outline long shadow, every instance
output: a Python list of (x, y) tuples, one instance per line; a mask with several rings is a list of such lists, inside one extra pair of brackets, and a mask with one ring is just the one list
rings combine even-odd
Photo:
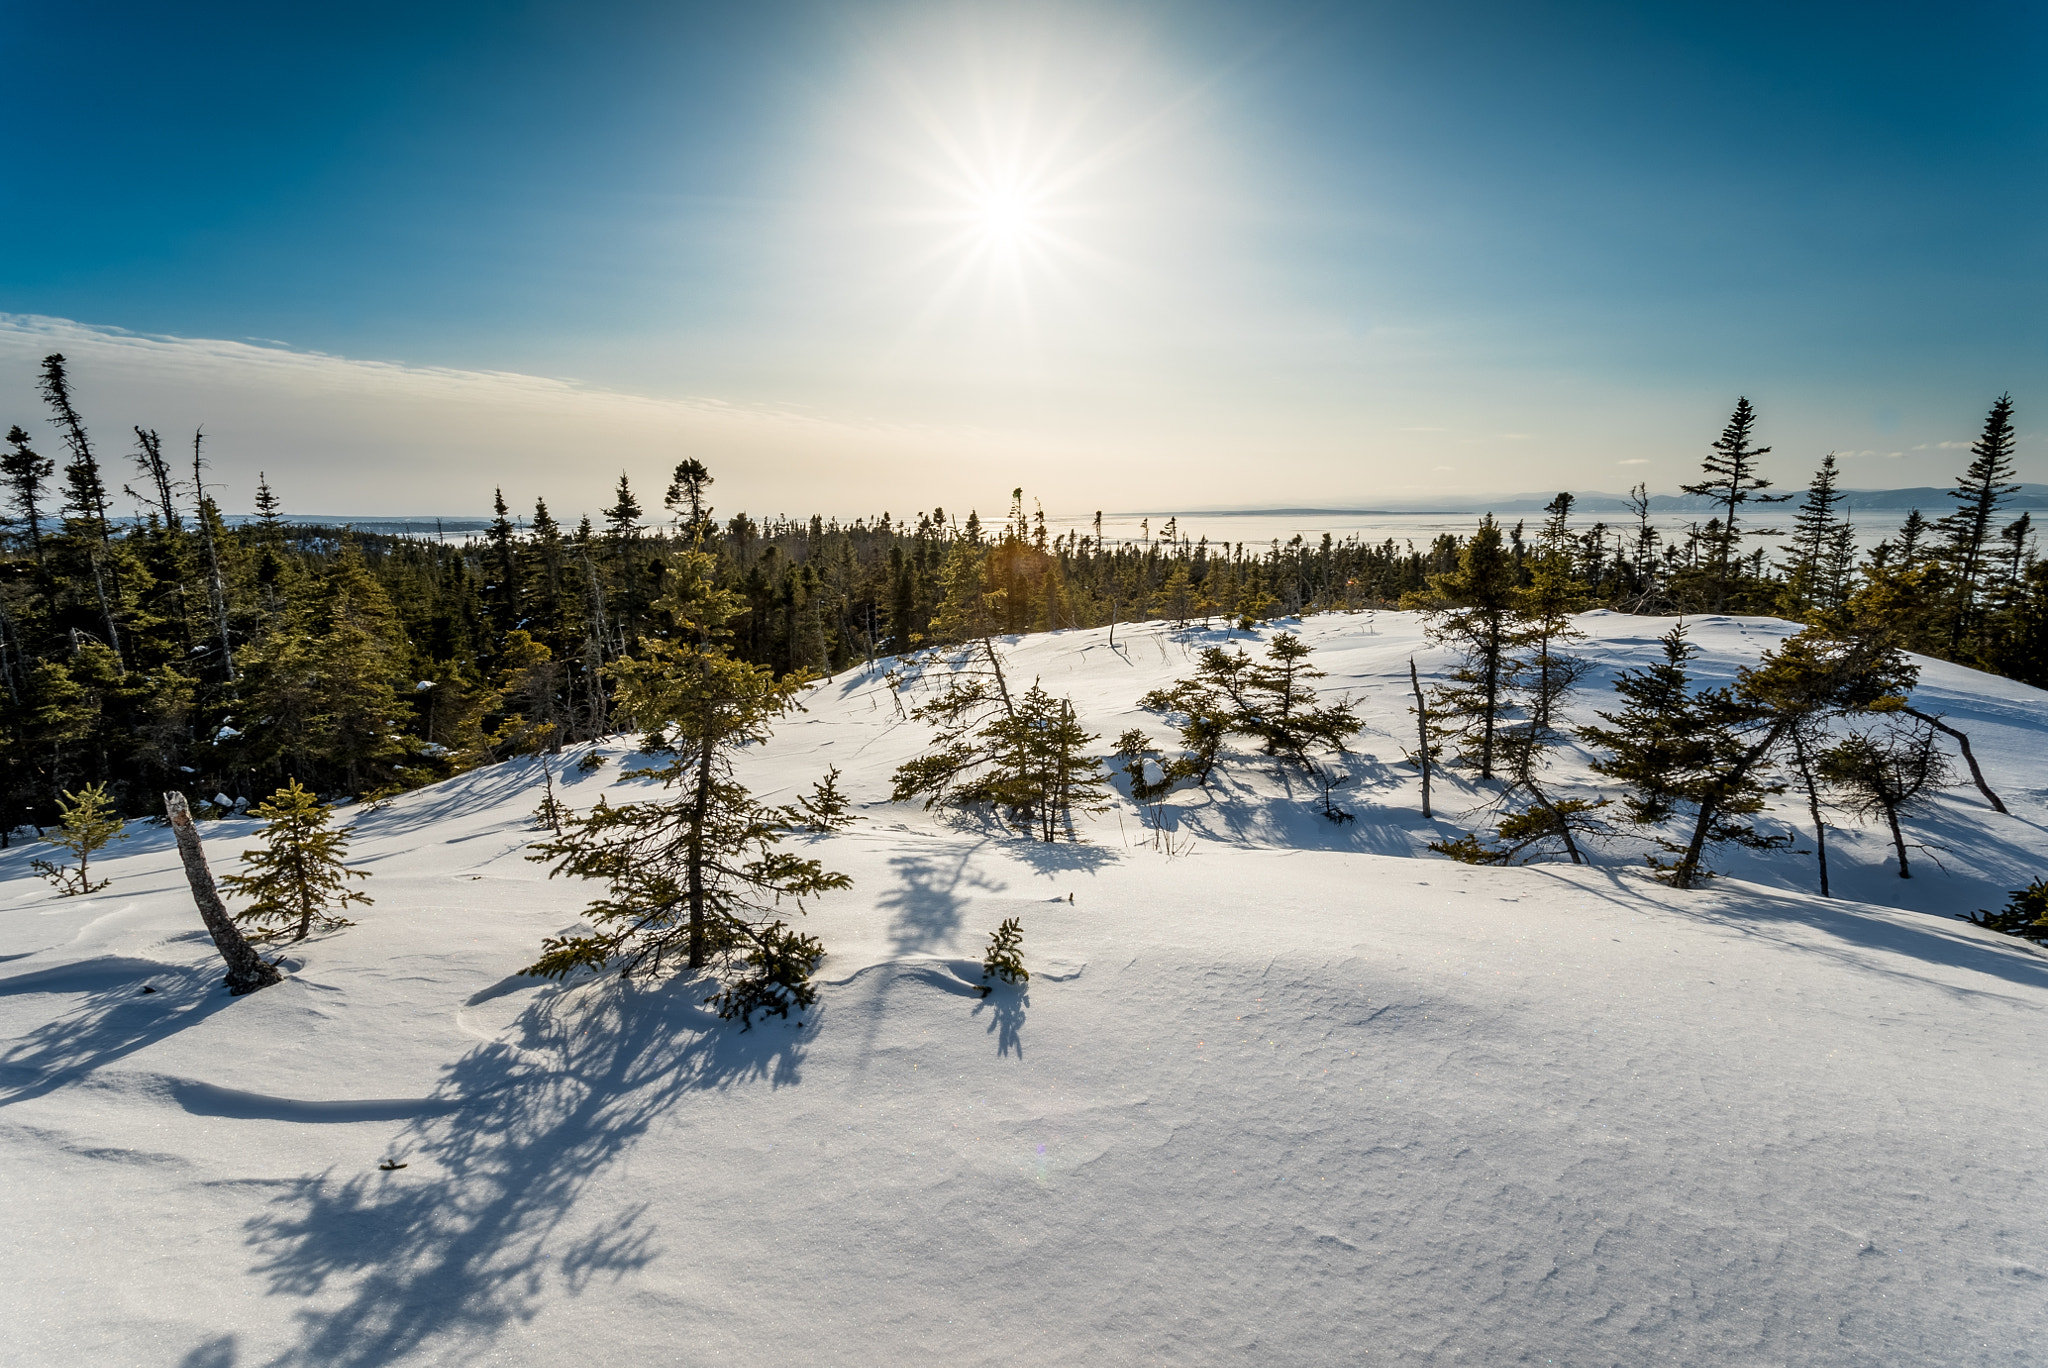
[(892, 947), (898, 954), (941, 947), (961, 926), (969, 892), (1003, 892), (1008, 885), (993, 881), (971, 868), (973, 857), (989, 842), (983, 841), (963, 849), (955, 847), (942, 854), (908, 852), (891, 857), (890, 866), (901, 882), (882, 894), (876, 905), (892, 915), (888, 933)]
[[(1671, 915), (1767, 937), (1791, 949), (1824, 956), (1857, 970), (1921, 983), (1955, 996), (1982, 996), (1984, 992), (1890, 967), (1859, 951), (1885, 951), (1931, 965), (1971, 971), (2035, 990), (2048, 989), (2048, 960), (2015, 941), (2011, 947), (1986, 943), (1959, 922), (1946, 923), (1933, 915), (1886, 908), (1891, 915), (1876, 915), (1857, 904), (1826, 904), (1751, 886), (1712, 888), (1691, 903), (1686, 893), (1653, 900), (1628, 887), (1618, 872), (1602, 872), (1603, 892), (1587, 877), (1531, 865), (1529, 871), (1636, 912)], [(1829, 938), (1822, 943), (1785, 936), (1776, 926), (1805, 926)]]
[(977, 1017), (985, 1009), (991, 1012), (987, 1030), (997, 1036), (999, 1058), (1014, 1055), (1021, 1061), (1024, 1055), (1021, 1036), (1029, 1003), (1028, 991), (1024, 987), (997, 983), (973, 1010)]
[(453, 1114), (421, 1118), (398, 1134), (388, 1161), (405, 1167), (344, 1177), (333, 1172), (301, 1180), (248, 1225), (248, 1238), (275, 1295), (314, 1299), (341, 1284), (343, 1299), (298, 1313), (299, 1340), (271, 1362), (332, 1368), (388, 1364), (432, 1343), (436, 1363), (489, 1357), (501, 1329), (530, 1319), (548, 1299), (648, 1267), (662, 1256), (645, 1203), (581, 1229), (571, 1225), (577, 1198), (659, 1118), (691, 1094), (757, 1081), (780, 1087), (798, 1083), (803, 1047), (820, 1014), (800, 1030), (774, 1021), (742, 1032), (702, 1009), (703, 982), (683, 978), (645, 989), (610, 979), (550, 994), (521, 1017), (519, 1041), (482, 1046), (448, 1068), (435, 1095)]
[(83, 995), (80, 1004), (11, 1043), (0, 1057), (0, 1107), (40, 1096), (195, 1025), (236, 1002), (222, 983), (222, 968), (216, 961), (199, 966), (174, 966), (155, 961), (117, 957), (104, 957), (18, 974), (0, 981), (0, 997), (39, 993)]

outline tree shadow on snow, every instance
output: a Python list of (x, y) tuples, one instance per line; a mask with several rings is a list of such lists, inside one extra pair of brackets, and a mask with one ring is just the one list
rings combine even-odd
[(0, 1056), (0, 1106), (39, 1097), (201, 1022), (236, 1001), (224, 986), (219, 962), (180, 967), (150, 960), (107, 956), (0, 978), (0, 997), (34, 994), (81, 995), (80, 1003), (12, 1042)]
[[(1669, 892), (1654, 898), (1616, 872), (1588, 870), (1575, 874), (1531, 864), (1527, 869), (1640, 914), (1672, 915), (1769, 939), (1788, 949), (1825, 956), (1847, 968), (1923, 984), (1956, 996), (1981, 996), (1985, 991), (1904, 969), (1884, 956), (1896, 956), (1943, 968), (1964, 970), (2035, 989), (2048, 987), (2048, 959), (2014, 938), (2010, 945), (1987, 942), (1986, 934), (1929, 914), (1782, 894), (1752, 885), (1737, 886), (1719, 882), (1695, 893)], [(1795, 937), (1782, 928), (1804, 927), (1820, 936)]]
[(804, 1044), (822, 1014), (815, 1008), (802, 1028), (770, 1018), (745, 1031), (700, 1007), (706, 983), (682, 977), (645, 988), (611, 979), (547, 994), (521, 1017), (517, 1041), (483, 1045), (449, 1067), (434, 1099), (454, 1106), (451, 1114), (420, 1119), (399, 1133), (389, 1153), (400, 1169), (344, 1176), (331, 1172), (298, 1181), (247, 1227), (273, 1294), (320, 1302), (299, 1312), (299, 1341), (272, 1361), (281, 1365), (383, 1365), (433, 1342), (438, 1362), (488, 1356), (499, 1331), (532, 1318), (553, 1296), (648, 1267), (662, 1255), (644, 1202), (593, 1224), (575, 1222), (577, 1197), (662, 1116), (690, 1094), (755, 1082), (780, 1087), (798, 1082)]
[(990, 1014), (987, 1031), (997, 1036), (998, 1058), (1014, 1055), (1021, 1061), (1024, 1054), (1021, 1037), (1029, 1004), (1028, 991), (1023, 987), (998, 983), (974, 1008), (974, 1015), (978, 1016), (986, 1009)]
[(891, 916), (888, 932), (891, 944), (897, 954), (943, 948), (962, 925), (968, 898), (975, 892), (1000, 893), (1008, 887), (971, 868), (975, 855), (990, 843), (986, 840), (964, 848), (952, 847), (941, 853), (908, 852), (892, 857), (889, 864), (901, 883), (883, 892), (876, 904)]

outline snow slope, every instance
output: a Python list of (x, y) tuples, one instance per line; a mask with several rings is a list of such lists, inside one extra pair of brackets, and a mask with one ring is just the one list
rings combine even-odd
[[(1760, 856), (1701, 893), (1673, 893), (1640, 876), (1640, 847), (1610, 846), (1593, 867), (1465, 868), (1420, 852), (1455, 821), (1422, 822), (1405, 765), (1407, 657), (1434, 665), (1410, 618), (1380, 614), (1298, 625), (1380, 731), (1360, 738), (1342, 829), (1258, 757), (1238, 756), (1211, 793), (1176, 796), (1169, 817), (1187, 854), (1155, 850), (1129, 804), (1088, 824), (1086, 844), (1037, 845), (982, 822), (887, 805), (888, 772), (922, 742), (874, 674), (823, 683), (747, 769), (771, 798), (838, 765), (866, 820), (814, 849), (855, 881), (807, 918), (829, 947), (822, 1001), (805, 1024), (733, 1029), (702, 1011), (695, 983), (547, 985), (513, 976), (545, 935), (575, 924), (584, 893), (522, 859), (540, 775), (531, 761), (481, 770), (354, 817), (375, 903), (352, 929), (293, 948), (287, 983), (230, 1000), (163, 831), (141, 828), (105, 866), (111, 889), (66, 901), (29, 876), (25, 850), (0, 854), (0, 1290), (9, 1363), (61, 1365), (708, 1364), (777, 1358), (818, 1362), (2037, 1364), (2048, 1319), (2048, 1206), (2041, 1185), (2048, 957), (1949, 918), (2048, 868), (2048, 715), (2029, 688), (1929, 662), (1919, 697), (1969, 731), (2014, 816), (1995, 816), (1967, 786), (1944, 795), (1915, 836), (1948, 851), (1899, 881), (1877, 832), (1836, 834), (1838, 901), (1813, 897), (1811, 858)], [(1026, 638), (1012, 668), (1073, 696), (1091, 730), (1167, 729), (1132, 706), (1207, 638), (1156, 627)], [(1593, 614), (1588, 707), (1667, 624)], [(1032, 983), (982, 999), (969, 986), (988, 930), (1021, 917)], [(1699, 619), (1704, 669), (1727, 673), (1789, 629), (1763, 619)], [(616, 765), (564, 781), (572, 804), (633, 784)], [(205, 827), (217, 870), (252, 830), (225, 821)]]

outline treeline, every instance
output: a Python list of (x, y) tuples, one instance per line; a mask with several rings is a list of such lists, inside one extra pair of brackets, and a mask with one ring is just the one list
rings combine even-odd
[[(733, 658), (780, 676), (833, 673), (865, 660), (959, 641), (958, 607), (970, 587), (985, 628), (1007, 634), (1145, 620), (1241, 620), (1393, 606), (1457, 572), (1471, 539), (1444, 535), (1426, 547), (1346, 538), (1226, 545), (1184, 535), (1171, 517), (1134, 540), (1103, 535), (1102, 524), (1056, 533), (1018, 489), (1000, 521), (934, 509), (905, 517), (787, 520), (717, 515), (709, 469), (687, 459), (657, 498), (620, 477), (598, 519), (563, 525), (540, 500), (518, 511), (496, 490), (491, 528), (472, 540), (376, 535), (292, 524), (266, 479), (257, 486), (254, 519), (230, 527), (207, 483), (202, 435), (188, 453), (139, 426), (118, 457), (94, 444), (61, 354), (43, 363), (39, 397), (57, 449), (12, 426), (0, 464), (8, 515), (0, 526), (0, 833), (55, 820), (60, 794), (101, 783), (122, 812), (152, 812), (168, 787), (240, 803), (295, 781), (320, 794), (379, 795), (433, 781), (468, 765), (642, 727), (619, 683), (625, 662), (649, 660), (678, 628), (659, 608), (679, 554), (696, 553), (735, 608), (725, 641)], [(1505, 574), (1526, 588), (1561, 550), (1587, 605), (1642, 612), (1719, 610), (1882, 620), (1900, 645), (2047, 684), (2048, 588), (2026, 517), (2004, 520), (2014, 457), (2009, 399), (1995, 405), (1946, 517), (1919, 516), (1859, 564), (1828, 459), (1786, 530), (1763, 527), (1754, 413), (1744, 401), (1690, 491), (1713, 496), (1722, 511), (1672, 539), (1651, 524), (1644, 490), (1633, 525), (1571, 530), (1569, 496), (1560, 496), (1545, 529), (1496, 528)], [(116, 516), (119, 495), (132, 499), (140, 516)]]

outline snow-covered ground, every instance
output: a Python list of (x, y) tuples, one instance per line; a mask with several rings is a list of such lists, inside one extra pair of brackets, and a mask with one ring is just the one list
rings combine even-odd
[[(1446, 781), (1425, 823), (1408, 766), (1407, 659), (1441, 667), (1405, 614), (1297, 625), (1376, 729), (1358, 739), (1344, 828), (1319, 816), (1313, 790), (1248, 754), (1169, 806), (1180, 855), (1160, 851), (1129, 803), (1086, 824), (1085, 844), (1041, 845), (984, 823), (887, 804), (888, 773), (925, 739), (871, 674), (824, 683), (745, 768), (763, 796), (785, 798), (836, 763), (865, 820), (809, 846), (855, 885), (816, 904), (805, 926), (827, 942), (822, 1001), (801, 1027), (771, 1021), (744, 1032), (708, 1016), (695, 983), (546, 985), (514, 974), (589, 896), (523, 859), (540, 777), (533, 761), (488, 768), (353, 817), (374, 903), (352, 929), (291, 948), (285, 984), (231, 1000), (163, 830), (139, 828), (102, 867), (114, 884), (91, 898), (57, 899), (14, 850), (0, 856), (0, 1293), (6, 1362), (37, 1365), (918, 1363), (2039, 1364), (2048, 1323), (2048, 1205), (2042, 1183), (2048, 957), (1951, 919), (2048, 870), (2048, 695), (1930, 662), (1918, 699), (1968, 731), (2013, 816), (1993, 815), (1968, 784), (1945, 793), (1912, 833), (1937, 851), (1902, 882), (1878, 831), (1833, 833), (1837, 901), (1817, 898), (1810, 855), (1746, 856), (1704, 892), (1676, 893), (1644, 878), (1640, 845), (1609, 845), (1593, 867), (1465, 868), (1422, 851), (1475, 798)], [(1012, 671), (1073, 697), (1092, 731), (1170, 733), (1134, 700), (1181, 672), (1207, 636), (1155, 627), (1034, 636), (1015, 646)], [(1609, 705), (1612, 668), (1643, 661), (1665, 622), (1595, 614), (1584, 708)], [(1697, 619), (1703, 674), (1724, 676), (1790, 629), (1765, 619)], [(1009, 915), (1024, 923), (1029, 992), (972, 990), (986, 934)], [(560, 781), (576, 806), (625, 781), (619, 763)], [(205, 825), (215, 869), (229, 868), (252, 824)]]

